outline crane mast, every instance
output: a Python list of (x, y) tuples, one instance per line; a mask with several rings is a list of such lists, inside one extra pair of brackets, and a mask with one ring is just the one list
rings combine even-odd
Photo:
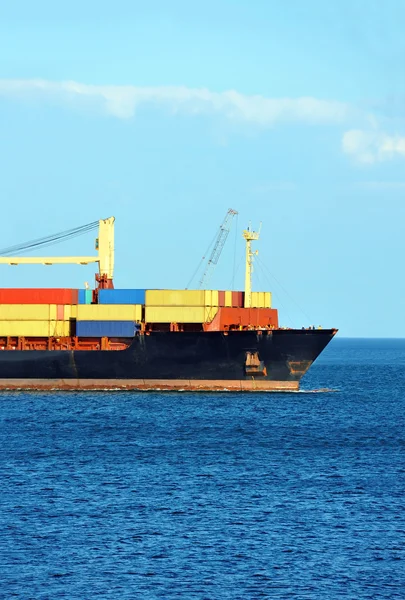
[(213, 269), (217, 264), (230, 231), (232, 221), (234, 216), (239, 213), (233, 209), (229, 209), (221, 226), (212, 251), (205, 270), (200, 280), (199, 289), (203, 289), (203, 286), (207, 284), (212, 274)]
[(253, 263), (254, 257), (258, 255), (258, 250), (252, 251), (251, 248), (251, 242), (259, 240), (260, 235), (261, 223), (257, 232), (253, 231), (250, 226), (245, 230), (243, 232), (243, 236), (245, 240), (246, 244), (245, 276), (244, 305), (245, 308), (251, 308), (252, 304), (252, 283)]

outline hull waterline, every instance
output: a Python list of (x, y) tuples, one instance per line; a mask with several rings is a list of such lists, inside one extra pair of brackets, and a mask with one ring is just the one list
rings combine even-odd
[[(270, 331), (194, 332), (158, 332), (134, 337), (127, 349), (118, 351), (75, 351), (67, 350), (45, 351), (16, 351), (5, 350), (0, 353), (0, 389), (49, 390), (53, 389), (70, 390), (102, 390), (106, 389), (219, 391), (224, 390), (247, 391), (290, 391), (299, 390), (299, 381), (335, 334), (336, 330), (280, 330)], [(250, 360), (252, 356), (256, 362), (252, 366)]]

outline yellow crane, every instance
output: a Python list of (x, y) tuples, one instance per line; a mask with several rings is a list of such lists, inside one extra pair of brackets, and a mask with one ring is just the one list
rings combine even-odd
[[(114, 263), (114, 227), (115, 217), (100, 220), (81, 227), (23, 244), (0, 250), (0, 264), (16, 265), (25, 264), (41, 264), (45, 265), (60, 264), (77, 264), (86, 265), (90, 263), (98, 263), (99, 267), (99, 272), (96, 278), (100, 287), (113, 287)], [(46, 256), (38, 257), (16, 256), (3, 256), (14, 252), (19, 252), (49, 245), (74, 237), (95, 228), (98, 223), (98, 236), (96, 240), (96, 244), (97, 256), (64, 256), (56, 257)]]
[(258, 250), (254, 251), (251, 250), (251, 242), (259, 240), (260, 235), (261, 223), (257, 232), (251, 230), (250, 226), (245, 230), (243, 232), (243, 236), (245, 240), (246, 244), (245, 278), (245, 290), (244, 308), (250, 308), (252, 303), (252, 282), (253, 264), (254, 256), (258, 255)]

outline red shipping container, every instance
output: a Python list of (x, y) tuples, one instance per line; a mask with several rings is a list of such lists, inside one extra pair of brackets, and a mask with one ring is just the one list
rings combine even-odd
[(58, 304), (63, 305), (78, 304), (78, 289), (54, 288), (0, 288), (0, 304)]
[(227, 308), (220, 308), (217, 313), (212, 322), (207, 325), (205, 329), (208, 331), (221, 331), (225, 330), (229, 327), (241, 328), (250, 326), (259, 328), (262, 327), (269, 327), (278, 328), (278, 313), (277, 309), (259, 308), (250, 308), (246, 309), (242, 308)]
[(219, 291), (218, 294), (218, 299), (219, 307), (224, 307), (225, 305), (225, 291)]
[(234, 292), (232, 292), (232, 307), (235, 307), (240, 308), (244, 306), (244, 292), (238, 291)]

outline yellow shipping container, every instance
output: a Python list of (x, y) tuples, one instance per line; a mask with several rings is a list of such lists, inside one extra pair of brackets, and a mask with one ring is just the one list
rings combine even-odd
[(52, 320), (60, 320), (60, 321), (64, 320), (75, 319), (77, 316), (77, 305), (50, 305), (51, 309), (49, 318)]
[(194, 306), (198, 307), (209, 306), (218, 306), (218, 290), (147, 290), (145, 302), (146, 306), (154, 306), (158, 307), (167, 306), (180, 306), (189, 307)]
[(217, 290), (205, 290), (205, 296), (204, 305), (208, 307), (218, 307), (219, 303), (219, 291)]
[(2, 304), (0, 307), (0, 320), (30, 320), (41, 320), (43, 321), (48, 320), (52, 317), (56, 319), (56, 305), (40, 304), (35, 305), (27, 304)]
[(271, 308), (271, 293), (269, 292), (252, 292), (251, 296), (252, 308)]
[(80, 305), (64, 305), (64, 319), (66, 320), (71, 319), (75, 319), (77, 318), (77, 314), (78, 306)]
[(67, 320), (71, 318), (76, 318), (76, 305), (35, 304), (0, 304), (0, 320), (30, 321), (63, 320)]
[(69, 320), (59, 321), (49, 321), (49, 327), (50, 335), (56, 337), (63, 337), (71, 335), (71, 324)]
[(163, 306), (159, 307), (155, 306), (146, 306), (145, 311), (145, 321), (148, 323), (201, 323), (212, 320), (218, 310), (217, 307), (206, 307), (186, 306), (182, 307), (170, 306)]
[(225, 307), (232, 307), (232, 291), (225, 291)]
[(112, 305), (104, 304), (93, 304), (89, 305), (83, 304), (77, 306), (77, 320), (102, 320), (115, 321), (113, 320), (142, 321), (142, 305), (126, 305), (110, 304)]
[(70, 336), (70, 321), (40, 320), (33, 321), (27, 320), (24, 321), (20, 320), (13, 321), (9, 320), (6, 321), (0, 320), (0, 336), (14, 336), (37, 337), (47, 337), (51, 336), (58, 337)]

